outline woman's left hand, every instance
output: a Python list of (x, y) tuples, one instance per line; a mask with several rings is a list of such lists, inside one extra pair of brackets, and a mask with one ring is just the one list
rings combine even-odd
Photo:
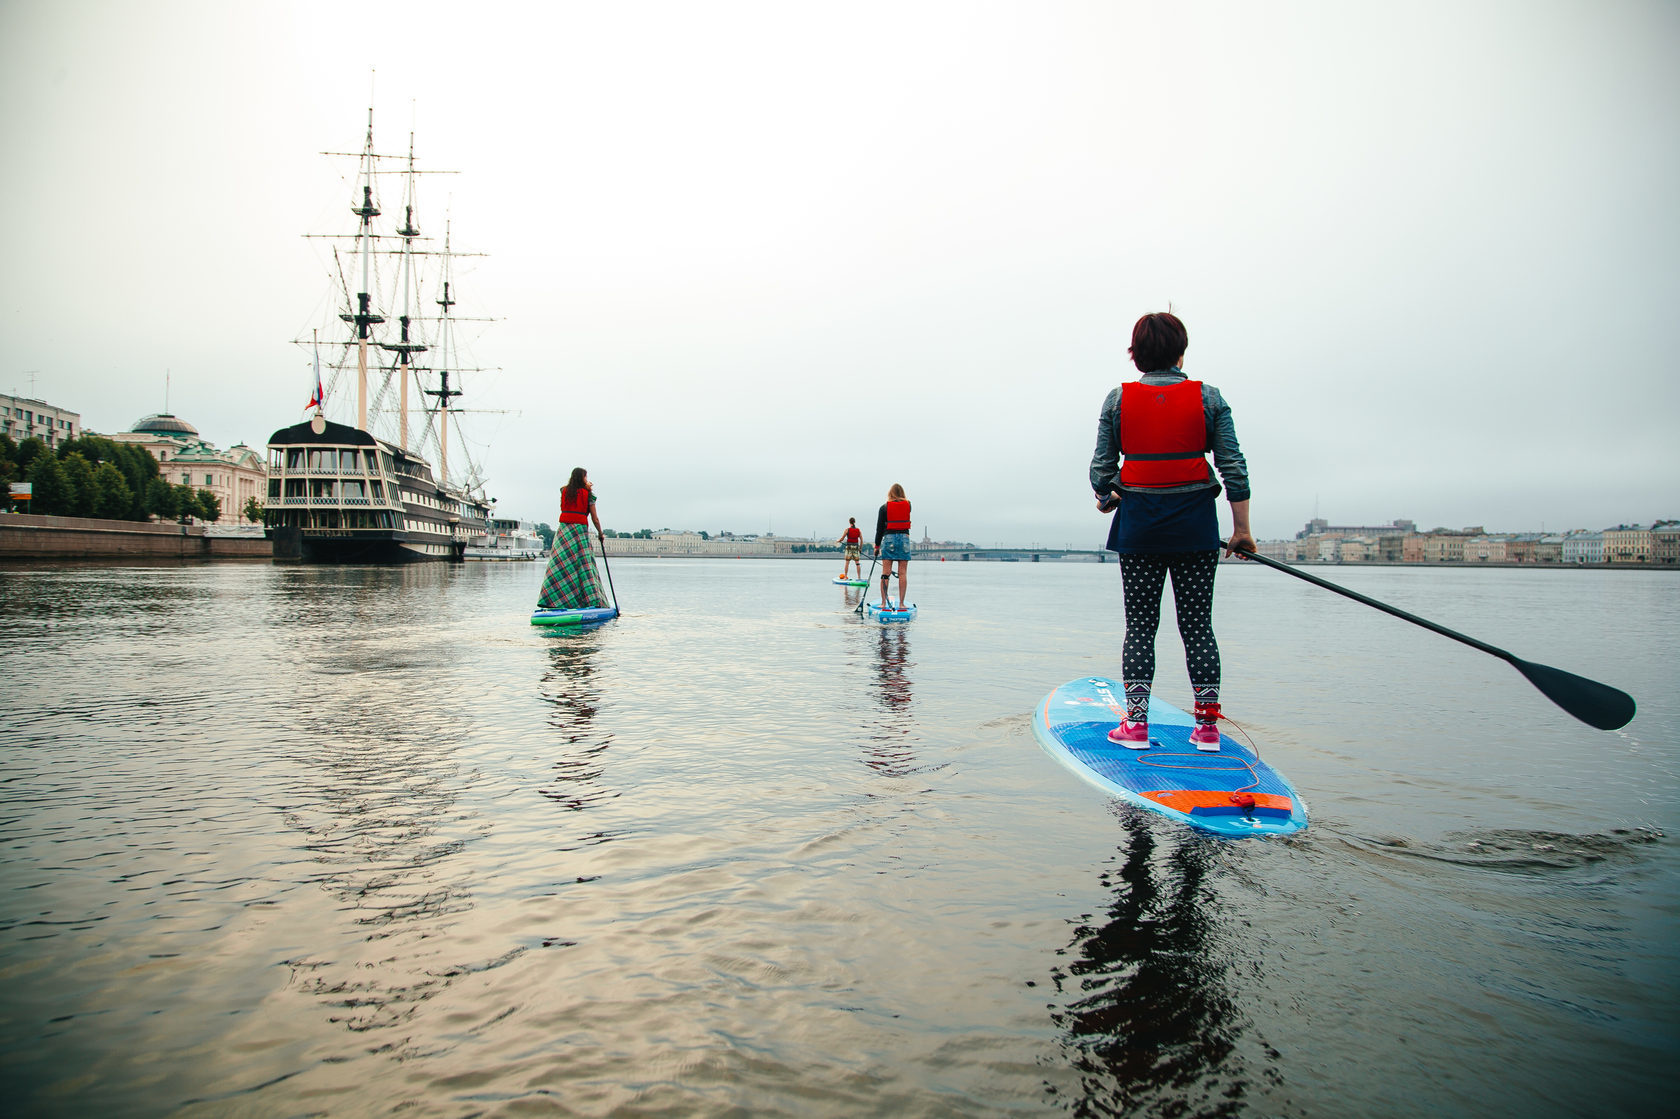
[(1252, 552), (1257, 550), (1255, 540), (1251, 533), (1245, 530), (1239, 530), (1233, 532), (1225, 547), (1226, 556), (1237, 555), (1242, 559), (1246, 561), (1249, 557), (1238, 552), (1239, 548)]

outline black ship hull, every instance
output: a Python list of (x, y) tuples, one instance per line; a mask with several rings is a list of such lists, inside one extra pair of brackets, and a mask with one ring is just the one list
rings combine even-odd
[(405, 539), (403, 533), (345, 533), (313, 532), (292, 527), (274, 527), (267, 532), (273, 544), (273, 557), (276, 562), (292, 562), (308, 564), (391, 565), (435, 562), (464, 563), (466, 546), (463, 540), (441, 545), (430, 545)]

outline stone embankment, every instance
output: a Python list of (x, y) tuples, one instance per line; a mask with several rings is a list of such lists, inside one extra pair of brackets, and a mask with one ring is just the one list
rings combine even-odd
[(93, 559), (272, 560), (272, 545), (267, 538), (208, 534), (205, 526), (5, 513), (0, 513), (0, 561), (48, 561)]

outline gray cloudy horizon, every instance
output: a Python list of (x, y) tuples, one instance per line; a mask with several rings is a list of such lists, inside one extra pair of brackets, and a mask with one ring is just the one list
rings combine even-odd
[(359, 150), (371, 98), (378, 149), (401, 152), (412, 129), (421, 164), (460, 173), (422, 183), (422, 220), (482, 256), (461, 262), (462, 311), (496, 319), (470, 331), (469, 407), (517, 411), (469, 417), (468, 437), (504, 513), (553, 522), (558, 488), (574, 464), (590, 468), (607, 527), (837, 535), (851, 515), (868, 527), (888, 485), (900, 481), (935, 538), (1099, 547), (1105, 530), (1084, 481), (1099, 408), (1109, 388), (1135, 375), (1124, 352), (1136, 316), (1172, 304), (1191, 331), (1186, 371), (1219, 386), (1231, 404), (1254, 483), (1255, 534), (1290, 537), (1315, 513), (1334, 523), (1563, 530), (1680, 515), (1680, 472), (1674, 464), (1680, 233), (1680, 6), (1663, 2), (1293, 3), (520, 4), (146, 3), (16, 0), (0, 8), (0, 209), (8, 260), (0, 275), (0, 384), (80, 412), (90, 430), (118, 431), (169, 403), (216, 445), (252, 444), (303, 417), (312, 374), (296, 339), (332, 316), (330, 274), (310, 233), (347, 231), (347, 162), (318, 153)]

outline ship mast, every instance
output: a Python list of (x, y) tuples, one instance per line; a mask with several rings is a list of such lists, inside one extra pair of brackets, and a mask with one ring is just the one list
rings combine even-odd
[(421, 234), (415, 216), (415, 196), (414, 139), (411, 131), (410, 136), (404, 204), (404, 222), (396, 231), (401, 238), (403, 305), (402, 313), (399, 317), (400, 339), (397, 343), (380, 343), (383, 349), (397, 353), (400, 380), (399, 445), (406, 449), (408, 445), (409, 381), (412, 374), (411, 356), (428, 348), (422, 343), (410, 339), (415, 282), (414, 265), (414, 240)]
[(355, 325), (358, 348), (358, 399), (357, 425), (360, 430), (367, 431), (367, 387), (368, 345), (371, 325), (384, 322), (383, 317), (372, 312), (369, 290), (371, 286), (372, 219), (380, 214), (373, 193), (375, 155), (373, 151), (372, 107), (368, 112), (368, 127), (358, 175), (359, 197), (353, 200), (352, 210), (360, 219), (357, 241), (362, 263), (362, 289), (357, 296), (357, 306), (355, 312), (339, 315), (342, 320)]
[(442, 296), (436, 301), (441, 309), (439, 333), (440, 351), (443, 361), (438, 371), (440, 375), (440, 388), (436, 390), (422, 390), (428, 395), (437, 397), (440, 426), (440, 459), (439, 479), (446, 485), (448, 480), (448, 418), (451, 398), (462, 395), (460, 390), (451, 390), (448, 366), (452, 349), (450, 308), (456, 303), (451, 294), (451, 256), (449, 223), (447, 221), (443, 255), (443, 273)]

